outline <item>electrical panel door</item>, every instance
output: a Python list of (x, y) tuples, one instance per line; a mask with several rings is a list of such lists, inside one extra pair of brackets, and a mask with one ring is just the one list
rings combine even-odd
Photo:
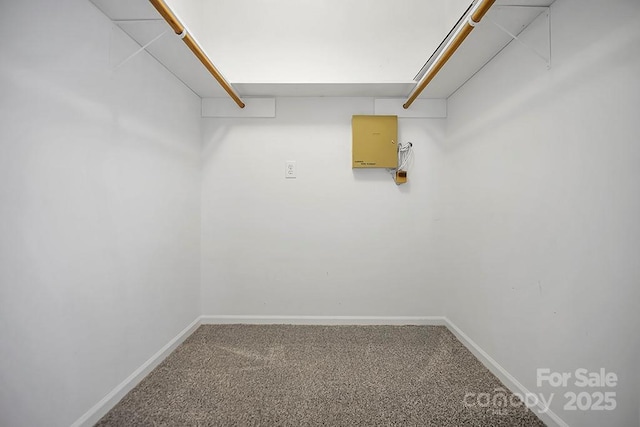
[(397, 152), (397, 116), (354, 115), (352, 118), (352, 168), (397, 168), (398, 155)]

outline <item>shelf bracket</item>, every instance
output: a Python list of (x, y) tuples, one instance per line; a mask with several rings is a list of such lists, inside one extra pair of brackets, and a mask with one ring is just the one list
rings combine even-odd
[[(119, 62), (113, 66), (113, 70), (117, 70), (139, 54), (144, 51), (155, 42), (165, 35), (170, 29), (166, 29), (153, 38), (148, 42), (139, 48), (124, 59)], [(116, 28), (121, 31), (123, 31), (121, 24), (124, 23), (131, 23), (148, 22), (152, 20), (135, 20), (137, 21), (130, 20), (127, 21), (113, 21), (114, 32)], [(113, 39), (111, 44), (113, 47)]]
[[(544, 53), (538, 49), (525, 41), (519, 35), (528, 28), (531, 24), (527, 25), (520, 33), (516, 35), (494, 20), (493, 17), (488, 16), (487, 20), (500, 30), (517, 42), (529, 50), (545, 62), (547, 69), (551, 69), (551, 32), (550, 11), (550, 7), (536, 7), (544, 10), (532, 21), (532, 23), (538, 20), (542, 15), (544, 20), (544, 28), (547, 34), (547, 41), (545, 45)], [(532, 6), (501, 6), (501, 8), (516, 8), (525, 7), (529, 8)]]

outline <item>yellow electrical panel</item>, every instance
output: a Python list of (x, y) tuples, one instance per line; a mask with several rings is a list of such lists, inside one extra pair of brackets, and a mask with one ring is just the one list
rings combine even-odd
[(352, 118), (352, 168), (397, 168), (398, 161), (397, 144), (397, 116), (354, 115)]

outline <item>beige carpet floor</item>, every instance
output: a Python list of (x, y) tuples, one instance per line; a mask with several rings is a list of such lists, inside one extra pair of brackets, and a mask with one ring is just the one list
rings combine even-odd
[(492, 396), (506, 388), (443, 326), (303, 326), (281, 325), (209, 325), (201, 327), (193, 334), (99, 421), (98, 426), (355, 426), (545, 426), (525, 405), (506, 407), (480, 404), (466, 393), (488, 393)]

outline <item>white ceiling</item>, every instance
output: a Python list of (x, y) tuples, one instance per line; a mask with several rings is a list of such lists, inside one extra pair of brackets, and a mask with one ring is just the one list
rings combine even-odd
[[(418, 14), (420, 19), (407, 22), (407, 10), (397, 12), (391, 20), (389, 7), (370, 8), (357, 20), (357, 8), (341, 10), (347, 17), (334, 16), (341, 24), (327, 22), (333, 15), (325, 10), (320, 25), (310, 28), (309, 14), (295, 25), (295, 34), (285, 38), (286, 32), (274, 30), (274, 23), (260, 17), (266, 10), (247, 12), (247, 3), (256, 0), (192, 0), (192, 12), (205, 11), (202, 15), (194, 14), (190, 23), (183, 8), (180, 17), (218, 68), (242, 96), (350, 96), (405, 97), (415, 85), (414, 77), (468, 6), (471, 0), (402, 0), (398, 1), (376, 0), (376, 4), (395, 4), (397, 9), (427, 2), (432, 6), (449, 5), (438, 9), (440, 25), (433, 15)], [(189, 50), (162, 19), (148, 0), (90, 0), (142, 47), (160, 35), (146, 50), (201, 97), (219, 97), (227, 95)], [(513, 39), (490, 23), (495, 21), (517, 35), (544, 10), (537, 7), (550, 5), (554, 0), (498, 0), (481, 24), (472, 33), (456, 54), (423, 93), (422, 98), (446, 98)], [(230, 21), (233, 4), (238, 7), (234, 19), (246, 14), (238, 29), (245, 33), (242, 37), (230, 26), (220, 25), (220, 18)], [(290, 8), (283, 12), (289, 19), (280, 21), (279, 27), (296, 18)], [(213, 5), (224, 6), (217, 19), (211, 19)], [(314, 0), (287, 0), (298, 2), (319, 3)], [(273, 6), (284, 2), (261, 2)], [(311, 15), (319, 15), (324, 11), (316, 9)], [(411, 30), (429, 26), (429, 30)], [(524, 7), (505, 7), (508, 5), (528, 6)], [(206, 31), (207, 26), (218, 31)], [(386, 18), (392, 24), (384, 25)], [(364, 25), (362, 21), (374, 23)]]

